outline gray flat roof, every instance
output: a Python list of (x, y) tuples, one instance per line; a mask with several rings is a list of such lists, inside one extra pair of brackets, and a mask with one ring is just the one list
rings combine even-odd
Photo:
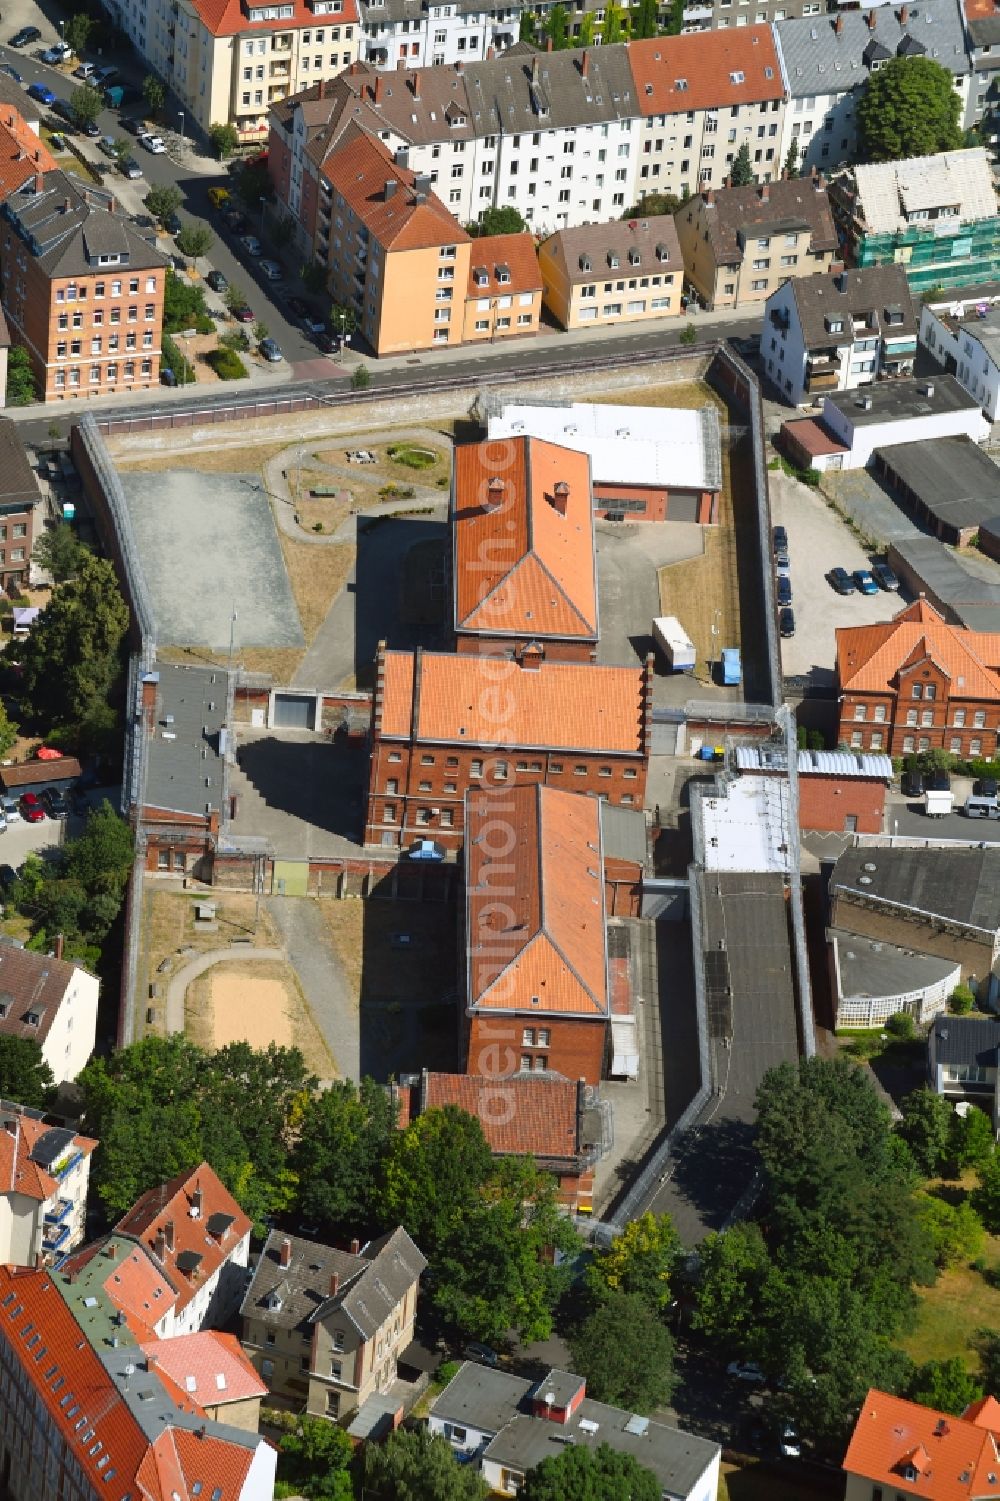
[(830, 884), (831, 893), (845, 888), (862, 898), (881, 899), (903, 908), (993, 933), (1000, 927), (1000, 847), (959, 849), (938, 847), (930, 848), (869, 847), (846, 849), (835, 865)]
[(893, 554), (916, 575), (929, 592), (968, 626), (973, 629), (970, 613), (978, 610), (995, 611), (1000, 604), (1000, 585), (992, 585), (978, 578), (960, 564), (951, 552), (935, 538), (915, 534), (892, 539), (890, 549), (890, 562)]
[(431, 1412), (436, 1419), (474, 1428), (484, 1433), (495, 1434), (518, 1413), (521, 1405), (533, 1388), (534, 1383), (505, 1371), (492, 1369), (472, 1361), (466, 1361), (434, 1403)]
[(566, 1424), (518, 1414), (487, 1446), (483, 1458), (526, 1473), (547, 1458), (563, 1453), (568, 1444), (596, 1449), (603, 1442), (619, 1453), (629, 1454), (655, 1474), (662, 1490), (673, 1496), (687, 1497), (719, 1453), (719, 1445), (681, 1430), (585, 1398)]
[(644, 866), (647, 859), (647, 839), (645, 815), (639, 810), (621, 807), (601, 802), (601, 817), (604, 857), (632, 861)]
[(876, 449), (875, 454), (894, 482), (902, 485), (940, 522), (957, 529), (980, 526), (991, 521), (1000, 509), (1000, 469), (972, 439), (964, 434), (897, 444)]
[(937, 1063), (954, 1064), (977, 1064), (987, 1067), (996, 1067), (998, 1062), (997, 1050), (1000, 1046), (1000, 1018), (940, 1016), (934, 1022), (929, 1040), (932, 1056)]
[(936, 416), (966, 410), (979, 411), (979, 403), (950, 375), (936, 375), (930, 379), (909, 379), (877, 383), (854, 391), (847, 391), (826, 397), (826, 405), (837, 408), (856, 428), (892, 419), (899, 420), (907, 418)]
[(224, 728), (227, 708), (227, 675), (225, 669), (184, 666), (157, 662), (155, 671), (159, 674), (154, 730), (149, 740), (145, 802), (149, 806), (204, 816), (207, 804), (220, 811), (223, 797), (224, 761), (219, 750), (220, 731)]
[(829, 940), (836, 946), (842, 997), (860, 997), (871, 998), (922, 989), (946, 979), (961, 968), (955, 963), (890, 944), (856, 936), (845, 930), (830, 929)]

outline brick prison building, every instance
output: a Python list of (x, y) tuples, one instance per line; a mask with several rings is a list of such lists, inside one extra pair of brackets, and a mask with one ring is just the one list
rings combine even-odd
[(546, 661), (528, 652), (519, 660), (445, 653), (389, 651), (382, 642), (378, 651), (372, 722), (370, 779), (364, 836), (366, 845), (400, 849), (422, 838), (438, 841), (445, 849), (458, 849), (463, 842), (463, 804), (468, 789), (538, 782), (604, 798), (612, 804), (640, 809), (643, 805), (652, 725), (652, 666), (626, 668)]

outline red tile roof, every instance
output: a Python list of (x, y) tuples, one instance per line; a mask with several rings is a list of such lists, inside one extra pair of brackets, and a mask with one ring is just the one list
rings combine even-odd
[[(416, 173), (398, 165), (380, 141), (366, 134), (360, 127), (352, 125), (344, 133), (337, 147), (323, 164), (322, 173), (376, 242), (388, 250), (401, 251), (424, 249), (439, 245), (466, 242), (469, 237), (434, 192), (418, 194), (415, 187)], [(390, 195), (386, 195), (386, 183), (396, 184)]]
[(504, 746), (644, 756), (645, 675), (643, 669), (554, 662), (528, 667), (496, 659), (485, 662), (475, 656), (422, 652), (385, 651), (380, 732), (385, 737), (484, 747)]
[(901, 1492), (924, 1501), (969, 1501), (976, 1497), (996, 1495), (1000, 1489), (1000, 1410), (993, 1398), (971, 1408), (959, 1419), (873, 1389), (869, 1391), (858, 1419), (842, 1466), (846, 1472), (888, 1487), (891, 1494)]
[[(526, 232), (480, 237), (472, 242), (467, 297), (471, 299), (506, 293), (513, 295), (529, 292), (541, 292), (543, 288), (533, 237)], [(499, 267), (505, 267), (509, 273), (509, 281), (501, 283), (497, 278)], [(487, 273), (486, 284), (476, 284), (476, 271)]]
[(578, 1084), (556, 1075), (520, 1073), (502, 1078), (425, 1072), (422, 1083), (423, 1109), (439, 1108), (451, 1104), (479, 1118), (491, 1150), (498, 1155), (532, 1156), (544, 1159), (572, 1159), (578, 1155)]
[(841, 691), (896, 692), (902, 669), (913, 667), (926, 660), (935, 663), (950, 679), (954, 696), (989, 701), (1000, 700), (1000, 633), (975, 632), (945, 622), (941, 614), (924, 599), (910, 605), (885, 624), (840, 628), (836, 631), (838, 676)]
[(18, 111), (6, 105), (0, 105), (0, 201), (4, 200), (37, 174), (55, 170), (58, 164), (46, 145), (33, 131)]
[(755, 26), (632, 41), (627, 47), (640, 111), (644, 116), (741, 105), (783, 99), (781, 68), (770, 26)]
[[(469, 792), (466, 799), (466, 879), (469, 1009), (512, 1011), (533, 1015), (555, 1014), (607, 1018), (609, 1008), (599, 799), (536, 785), (522, 785), (495, 791)], [(504, 899), (498, 902), (497, 887), (502, 867)]]
[[(199, 1167), (147, 1192), (115, 1226), (115, 1233), (133, 1236), (143, 1244), (157, 1267), (161, 1267), (177, 1291), (176, 1308), (181, 1309), (195, 1296), (200, 1286), (224, 1264), (251, 1228), (251, 1223), (208, 1164), (203, 1162)], [(217, 1234), (208, 1231), (208, 1221), (216, 1214), (230, 1216), (232, 1223)], [(201, 1258), (194, 1273), (183, 1270), (177, 1262), (185, 1253), (191, 1253)]]
[[(13, 1192), (43, 1203), (51, 1198), (58, 1188), (57, 1180), (39, 1163), (31, 1159), (42, 1138), (51, 1132), (53, 1127), (17, 1109), (16, 1114), (5, 1106), (2, 1113), (6, 1121), (0, 1128), (0, 1196)], [(72, 1143), (72, 1149), (89, 1156), (98, 1145), (95, 1140), (81, 1136), (74, 1136)]]
[(152, 1358), (161, 1377), (172, 1385), (180, 1401), (186, 1404), (194, 1403), (203, 1409), (266, 1396), (268, 1389), (247, 1357), (235, 1336), (211, 1330), (204, 1330), (170, 1338), (146, 1342), (141, 1347), (147, 1358)]
[(355, 0), (342, 0), (342, 10), (332, 15), (318, 16), (305, 0), (294, 0), (294, 17), (260, 22), (248, 22), (247, 9), (240, 0), (193, 0), (194, 8), (202, 22), (213, 36), (218, 37), (240, 34), (250, 35), (255, 34), (265, 35), (274, 31), (287, 31), (304, 27), (313, 28), (318, 25), (334, 25), (357, 23), (359, 16)]
[(589, 457), (538, 439), (522, 437), (461, 445), (455, 452), (453, 531), (456, 629), (469, 632), (598, 641), (598, 596)]
[(818, 419), (808, 417), (783, 422), (782, 431), (788, 439), (799, 445), (803, 451), (813, 456), (817, 456), (848, 452), (847, 447), (833, 437)]

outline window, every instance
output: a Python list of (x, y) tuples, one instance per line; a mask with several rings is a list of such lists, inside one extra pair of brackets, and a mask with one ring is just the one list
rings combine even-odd
[(535, 1044), (535, 1034), (534, 1029), (528, 1028), (524, 1028), (522, 1035), (522, 1046), (527, 1047), (533, 1047)]
[(933, 710), (922, 710), (920, 722), (923, 727), (932, 727), (934, 723), (934, 715)]
[(970, 756), (974, 757), (982, 754), (983, 741), (979, 738), (973, 737), (970, 741)]
[(973, 727), (977, 729), (983, 729), (986, 725), (986, 716), (985, 711), (979, 710), (974, 712)]
[(954, 712), (953, 721), (955, 728), (963, 728), (966, 724), (966, 711), (963, 709), (956, 709)]
[(876, 705), (873, 712), (873, 718), (876, 723), (884, 723), (886, 719), (886, 705)]
[(470, 771), (470, 777), (482, 777), (483, 773), (483, 762), (479, 759), (475, 759), (471, 762)]

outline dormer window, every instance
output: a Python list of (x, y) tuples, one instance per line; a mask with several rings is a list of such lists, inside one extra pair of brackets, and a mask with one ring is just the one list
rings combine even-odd
[(636, 247), (630, 247), (628, 254), (628, 259), (631, 266), (638, 266), (641, 262), (641, 253)]
[(579, 266), (581, 271), (586, 272), (590, 272), (592, 268), (592, 264), (590, 256), (586, 254), (581, 254), (579, 258)]
[(279, 5), (270, 5), (248, 9), (248, 20), (253, 23), (260, 23), (269, 21), (290, 19), (294, 19), (294, 4), (281, 4)]
[(505, 265), (498, 265), (496, 268), (496, 279), (499, 285), (509, 285), (511, 281), (511, 276), (509, 268)]
[(839, 334), (843, 332), (844, 328), (843, 318), (827, 316), (824, 321), (827, 332), (833, 334)]
[(730, 73), (730, 82), (735, 85), (742, 84), (745, 80), (745, 75), (743, 71), (735, 71)]
[(676, 91), (681, 92), (687, 91), (688, 87), (688, 80), (685, 78), (679, 78), (674, 80), (674, 87)]
[(474, 284), (478, 287), (484, 288), (488, 286), (488, 274), (485, 268), (476, 267), (473, 274)]
[(607, 262), (610, 269), (618, 269), (620, 265), (620, 260), (618, 254), (612, 251), (609, 251), (607, 257)]

